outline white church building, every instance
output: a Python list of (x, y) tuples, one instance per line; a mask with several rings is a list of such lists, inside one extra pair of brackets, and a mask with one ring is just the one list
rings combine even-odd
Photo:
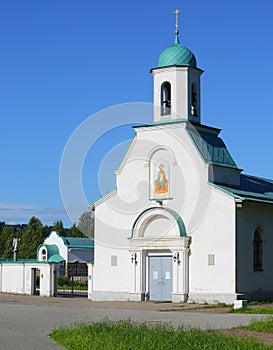
[(154, 122), (149, 125), (135, 126), (135, 135), (116, 173), (116, 189), (91, 205), (95, 208), (95, 240), (92, 300), (130, 300), (134, 301), (157, 300), (184, 302), (190, 299), (197, 302), (203, 300), (231, 303), (237, 299), (273, 298), (273, 278), (272, 274), (273, 254), (273, 181), (244, 174), (237, 165), (220, 136), (220, 130), (201, 123), (200, 80), (203, 71), (198, 67), (194, 54), (181, 44), (176, 30), (174, 43), (160, 54), (157, 66), (150, 70), (154, 80)]

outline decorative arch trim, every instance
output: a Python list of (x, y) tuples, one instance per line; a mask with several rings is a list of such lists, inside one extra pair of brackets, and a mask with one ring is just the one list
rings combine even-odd
[(152, 212), (156, 210), (161, 210), (164, 214), (164, 210), (165, 211), (171, 215), (175, 220), (177, 223), (179, 229), (180, 237), (185, 237), (187, 236), (184, 222), (177, 212), (169, 208), (157, 207), (152, 207), (145, 210), (139, 214), (132, 227), (131, 236), (131, 238), (133, 238), (135, 229), (137, 224), (142, 217), (149, 212)]
[(168, 151), (171, 156), (171, 160), (173, 165), (176, 165), (177, 163), (177, 159), (176, 161), (175, 155), (172, 149), (169, 148), (165, 146), (155, 146), (155, 147), (151, 149), (147, 156), (146, 161), (146, 166), (149, 166), (152, 158), (156, 152), (163, 150)]

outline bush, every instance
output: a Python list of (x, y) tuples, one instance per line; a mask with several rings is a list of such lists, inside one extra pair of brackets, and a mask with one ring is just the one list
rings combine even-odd
[(74, 287), (85, 288), (89, 287), (88, 286), (88, 282), (87, 281), (85, 282), (75, 281), (74, 283)]
[(67, 285), (71, 285), (71, 283), (69, 277), (65, 276), (60, 276), (58, 279), (58, 285), (62, 287), (62, 286)]

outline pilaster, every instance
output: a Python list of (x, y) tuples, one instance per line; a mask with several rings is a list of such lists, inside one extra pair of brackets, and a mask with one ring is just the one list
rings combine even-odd
[(191, 237), (187, 236), (189, 237), (184, 237), (183, 242), (180, 247), (180, 250), (176, 251), (173, 251), (173, 262), (174, 260), (173, 269), (173, 285), (172, 302), (186, 302), (188, 298), (189, 288), (189, 253), (190, 249)]

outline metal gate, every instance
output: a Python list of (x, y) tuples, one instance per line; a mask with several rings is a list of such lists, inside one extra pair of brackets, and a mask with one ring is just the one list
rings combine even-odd
[(88, 297), (88, 269), (87, 264), (83, 263), (75, 263), (68, 263), (66, 276), (62, 276), (58, 278), (58, 282), (57, 293), (58, 296), (71, 297)]
[(31, 295), (40, 295), (40, 270), (36, 268), (31, 268)]
[(149, 300), (172, 301), (172, 275), (173, 264), (171, 256), (155, 256), (153, 257), (149, 257)]

